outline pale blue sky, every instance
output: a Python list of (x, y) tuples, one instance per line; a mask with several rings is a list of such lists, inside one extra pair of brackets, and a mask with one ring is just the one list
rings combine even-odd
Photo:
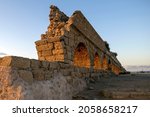
[(123, 65), (150, 65), (150, 0), (0, 0), (0, 51), (11, 55), (21, 56), (31, 58), (37, 58), (37, 56), (34, 42), (40, 39), (40, 35), (46, 31), (49, 24), (48, 16), (49, 14), (49, 5), (53, 4), (59, 7), (59, 9), (65, 13), (69, 16), (76, 10), (81, 10), (85, 16), (93, 26), (100, 36), (109, 43), (112, 51), (116, 51), (118, 54), (118, 58)]

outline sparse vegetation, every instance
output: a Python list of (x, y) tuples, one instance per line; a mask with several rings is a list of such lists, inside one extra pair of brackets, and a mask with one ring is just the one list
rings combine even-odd
[(104, 41), (106, 47), (109, 52), (110, 50), (110, 49), (109, 45), (107, 41)]

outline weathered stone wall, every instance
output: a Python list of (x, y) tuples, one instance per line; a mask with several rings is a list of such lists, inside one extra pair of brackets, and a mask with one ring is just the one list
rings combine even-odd
[(71, 17), (67, 16), (56, 7), (55, 6), (51, 6), (50, 15), (49, 14), (50, 24), (46, 33), (41, 35), (41, 40), (39, 40), (35, 42), (37, 51), (38, 53), (39, 60), (54, 61), (61, 61), (77, 67), (83, 67), (88, 68), (94, 71), (94, 69), (104, 70), (108, 71), (112, 71), (116, 74), (118, 74), (124, 70), (114, 54), (107, 48), (106, 43), (102, 39), (97, 33), (88, 21), (80, 11), (75, 11)]
[(17, 70), (15, 70), (11, 68), (4, 67), (0, 67), (0, 72), (2, 72), (2, 74), (0, 74), (1, 79), (0, 83), (1, 89), (0, 95), (0, 99), (21, 99), (71, 99), (72, 97), (72, 92), (71, 88), (73, 88), (68, 84), (66, 79), (60, 74), (54, 75), (54, 78), (50, 80), (43, 80), (39, 81), (34, 79), (32, 83), (25, 80), (20, 75)]
[(55, 62), (39, 61), (37, 60), (11, 56), (9, 57), (5, 57), (0, 60), (0, 99), (72, 99), (72, 96), (86, 88), (86, 84), (85, 77), (89, 77), (90, 74), (85, 74), (87, 73), (87, 69), (81, 68), (76, 68), (76, 69), (68, 64), (61, 62)]

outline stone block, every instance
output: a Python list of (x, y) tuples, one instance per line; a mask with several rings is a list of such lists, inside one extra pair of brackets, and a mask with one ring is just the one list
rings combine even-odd
[(62, 54), (60, 55), (56, 55), (55, 58), (56, 61), (64, 61), (64, 55)]
[(74, 70), (75, 72), (79, 73), (80, 71), (80, 67), (75, 67)]
[(73, 39), (69, 39), (69, 44), (72, 48), (74, 45), (74, 37)]
[(71, 75), (72, 76), (75, 78), (81, 78), (83, 76), (82, 73), (76, 72), (72, 72)]
[(40, 41), (36, 41), (35, 43), (37, 46), (47, 44), (47, 40), (38, 40)]
[(44, 69), (48, 69), (50, 64), (48, 61), (41, 61), (41, 67), (46, 68)]
[(31, 68), (34, 69), (39, 69), (40, 67), (40, 61), (38, 60), (32, 59), (30, 60), (31, 64)]
[(51, 62), (55, 61), (55, 56), (50, 56), (46, 57), (46, 60)]
[(31, 71), (24, 70), (20, 70), (18, 71), (19, 73), (19, 77), (21, 78), (30, 84), (32, 84), (33, 80), (33, 76)]
[(81, 73), (86, 73), (87, 72), (87, 68), (79, 68)]
[(22, 69), (26, 69), (30, 68), (30, 59), (20, 57), (10, 56), (6, 56), (5, 58), (4, 56), (1, 62), (1, 66), (8, 66), (17, 68)]
[(54, 48), (54, 47), (53, 43), (48, 43), (47, 45), (50, 50)]
[(45, 78), (45, 76), (44, 78), (45, 74), (43, 70), (44, 69), (36, 69), (34, 70), (33, 71), (33, 78), (37, 80), (44, 80)]
[(54, 49), (52, 53), (55, 55), (63, 54), (64, 53), (63, 49), (55, 49), (55, 51)]
[(42, 57), (42, 51), (38, 51), (37, 53), (39, 57)]
[(69, 32), (67, 31), (66, 30), (66, 26), (64, 30), (64, 28), (60, 29), (62, 37), (63, 36), (69, 37), (67, 36), (69, 36)]
[(65, 63), (61, 62), (59, 63), (61, 68), (64, 69), (65, 68), (69, 68), (70, 66), (70, 64)]
[(64, 44), (67, 45), (69, 44), (69, 39), (67, 38), (63, 38), (64, 40)]
[(63, 47), (61, 42), (55, 42), (54, 45), (55, 49), (62, 49)]
[(52, 51), (50, 50), (44, 50), (46, 51), (42, 51), (42, 56), (51, 56), (52, 55)]
[(68, 69), (62, 69), (60, 70), (63, 75), (66, 76), (67, 76), (71, 75), (71, 71)]
[(71, 72), (71, 74), (72, 78), (76, 78), (76, 72)]
[(68, 53), (68, 59), (71, 60), (72, 60), (72, 53), (68, 51), (67, 55)]
[(56, 69), (60, 68), (60, 66), (58, 62), (51, 62), (50, 64), (50, 68), (48, 69)]
[(90, 77), (90, 73), (86, 73), (84, 77)]
[(67, 52), (71, 52), (71, 47), (68, 45), (65, 46), (65, 47), (67, 51)]
[(73, 78), (70, 76), (66, 76), (67, 84), (68, 82), (71, 86), (73, 83)]
[(64, 22), (60, 22), (62, 23), (58, 23), (60, 24), (56, 27), (60, 29), (64, 27), (65, 23)]
[(43, 57), (39, 57), (39, 60), (46, 60), (46, 58), (42, 56)]
[(51, 50), (49, 49), (47, 44), (43, 45), (36, 46), (37, 51), (40, 51)]
[(54, 37), (50, 37), (47, 41), (49, 42), (47, 43), (58, 42), (60, 41), (60, 37), (58, 36)]
[(45, 74), (45, 80), (49, 80), (52, 79), (53, 73), (53, 71), (46, 71)]
[(41, 51), (45, 51), (52, 50), (54, 46), (53, 47), (53, 43), (48, 43), (46, 44), (41, 45), (37, 46), (36, 47), (36, 48), (38, 52)]

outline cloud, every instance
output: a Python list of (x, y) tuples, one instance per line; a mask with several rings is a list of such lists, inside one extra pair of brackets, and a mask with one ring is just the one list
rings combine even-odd
[(144, 65), (138, 66), (134, 66), (130, 65), (132, 66), (128, 65), (130, 66), (125, 66), (126, 70), (130, 71), (134, 71), (132, 72), (137, 71), (150, 71), (150, 65)]
[(0, 52), (0, 57), (3, 57), (7, 55), (6, 53)]
[(6, 55), (8, 54), (4, 53), (0, 52), (0, 55)]

